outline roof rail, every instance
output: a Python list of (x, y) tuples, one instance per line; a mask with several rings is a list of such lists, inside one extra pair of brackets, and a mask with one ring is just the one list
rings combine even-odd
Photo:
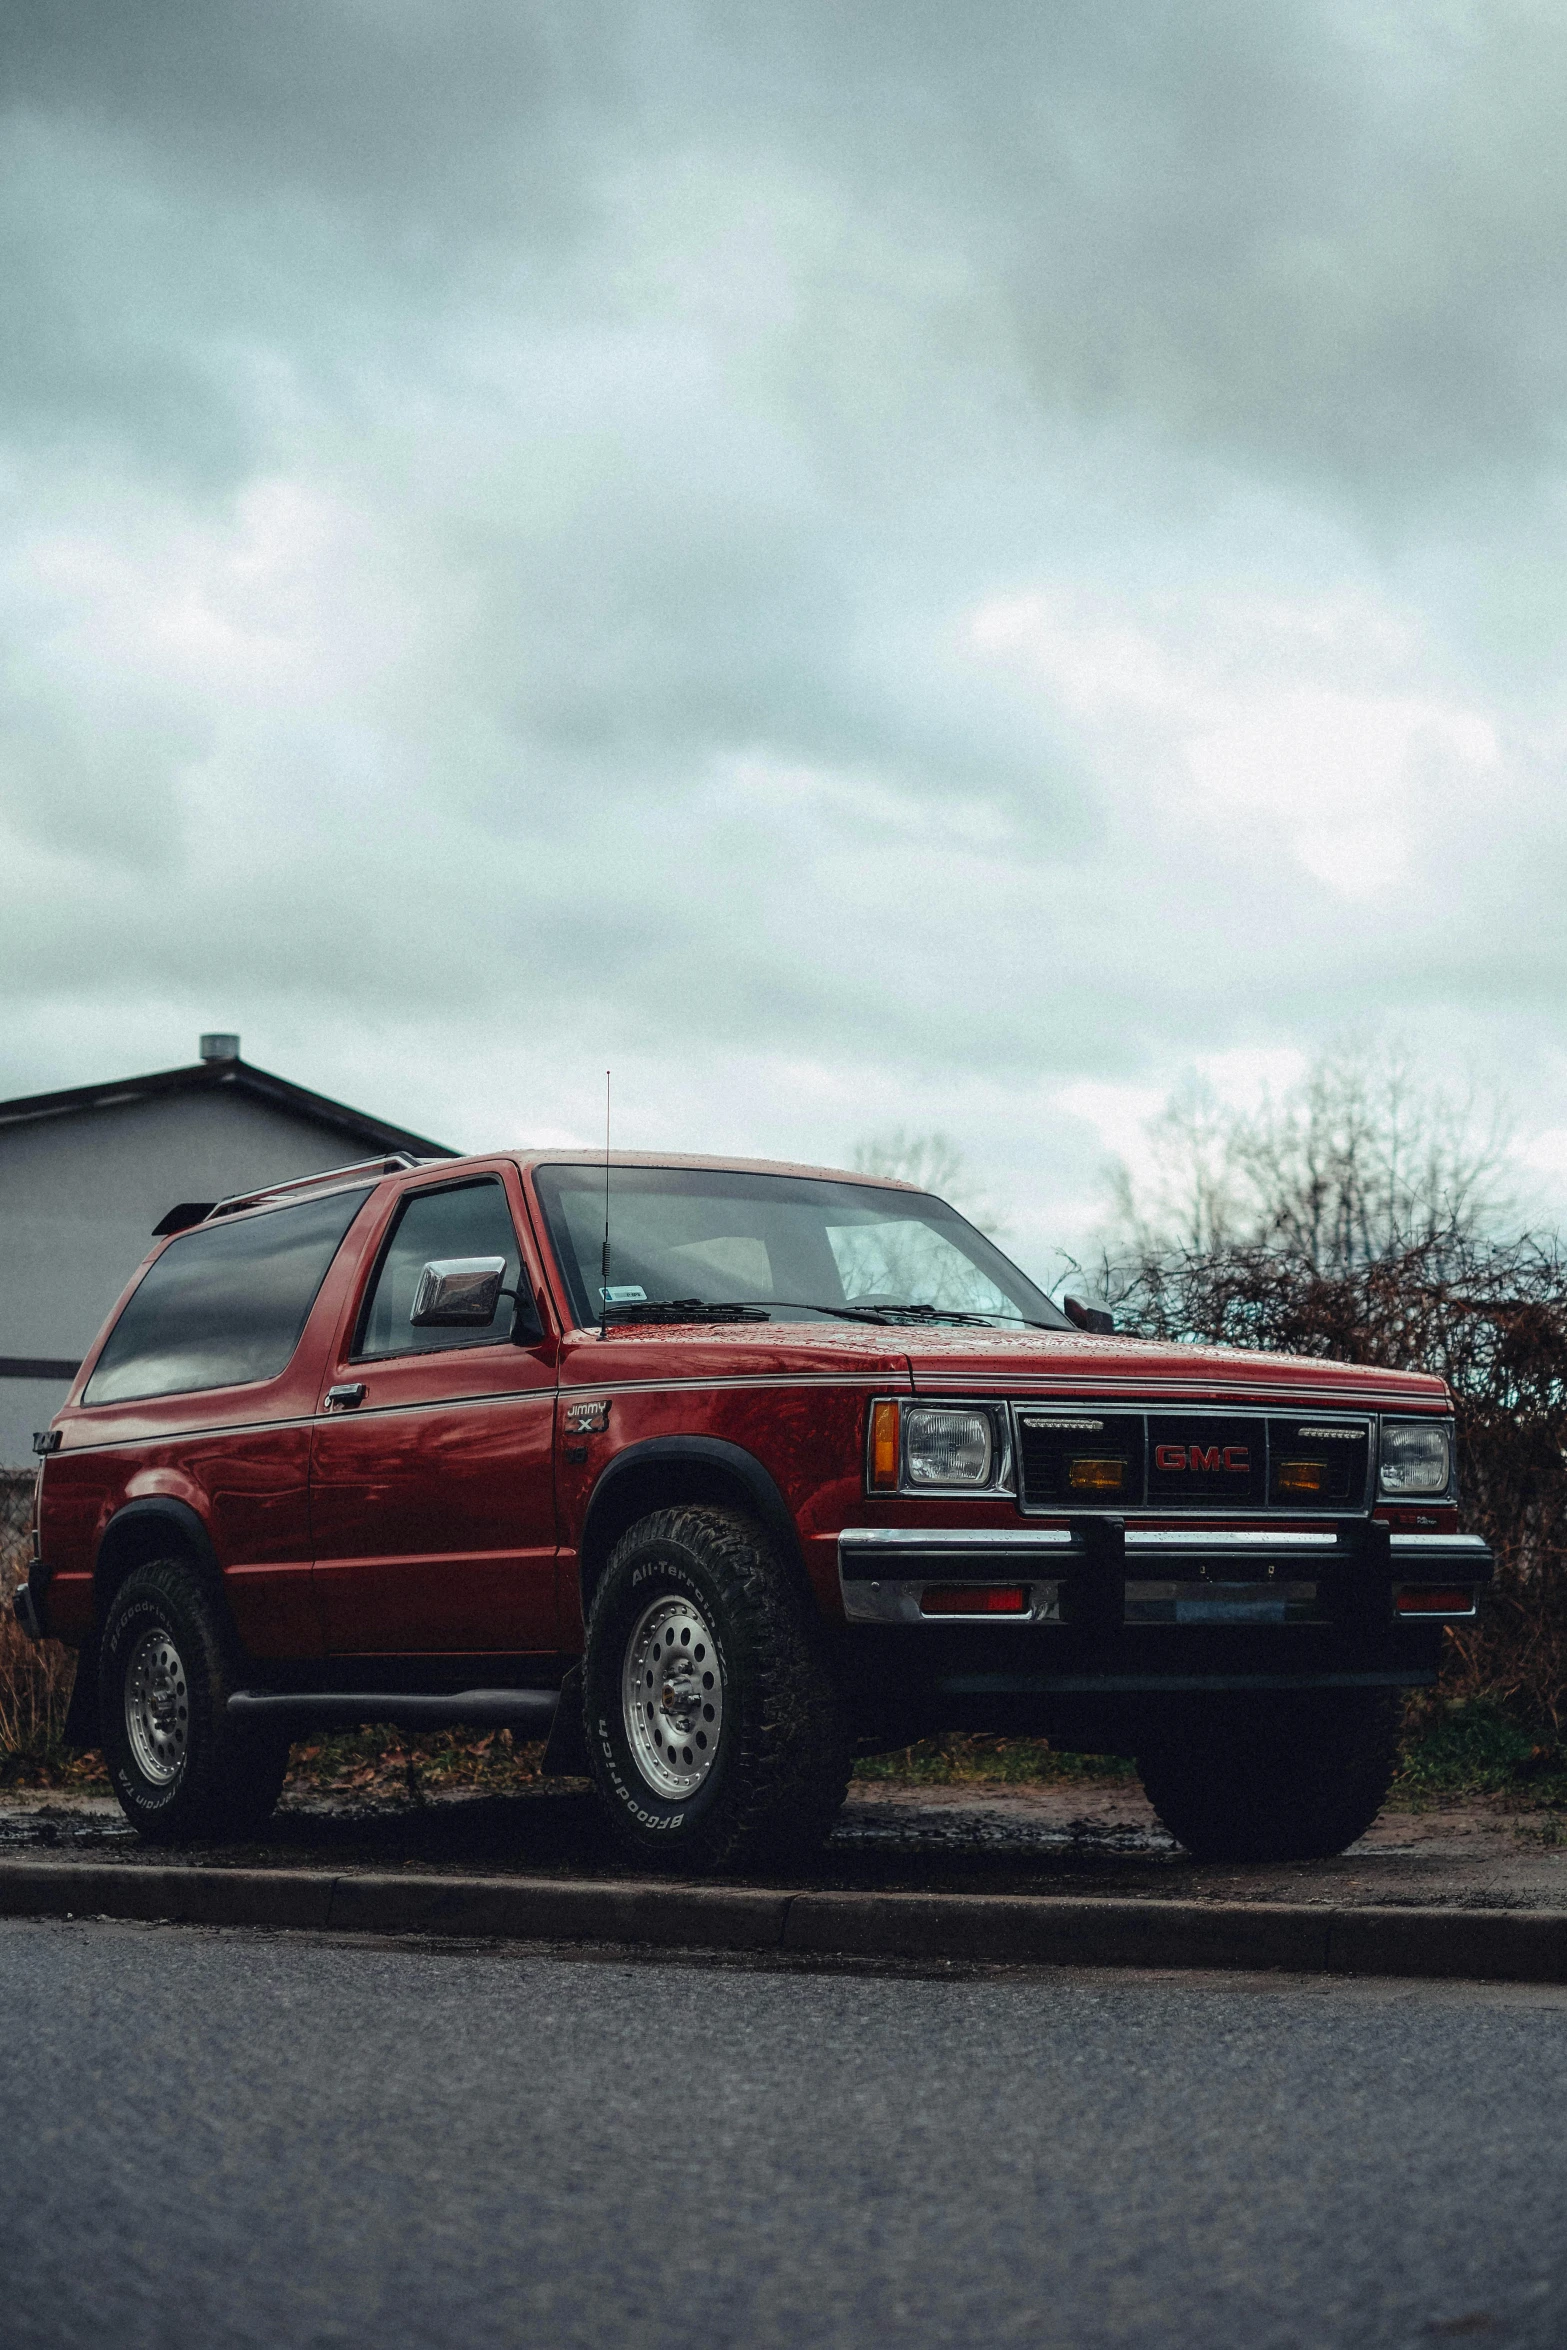
[(208, 1212), (206, 1221), (233, 1214), (276, 1198), (340, 1183), (357, 1176), (382, 1176), (410, 1170), (426, 1162), (408, 1152), (399, 1152), (259, 1188), (248, 1193), (233, 1195), (218, 1202)]

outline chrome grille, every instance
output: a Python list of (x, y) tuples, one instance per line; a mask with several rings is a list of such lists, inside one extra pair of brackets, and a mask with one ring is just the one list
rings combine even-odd
[(1365, 1512), (1370, 1506), (1371, 1426), (1366, 1416), (1254, 1414), (1201, 1409), (1155, 1413), (1031, 1401), (1012, 1406), (1020, 1497), (1025, 1508), (1069, 1512), (1282, 1512), (1294, 1517)]

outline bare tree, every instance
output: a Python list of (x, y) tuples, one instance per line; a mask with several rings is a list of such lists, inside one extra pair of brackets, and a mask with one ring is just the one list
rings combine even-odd
[(949, 1135), (939, 1131), (920, 1134), (896, 1128), (860, 1140), (854, 1147), (852, 1164), (857, 1172), (901, 1178), (948, 1201), (981, 1230), (993, 1236), (1000, 1228), (986, 1199), (977, 1189), (962, 1151)]
[(1274, 1247), (1323, 1274), (1344, 1272), (1445, 1235), (1451, 1242), (1476, 1240), (1496, 1228), (1509, 1203), (1502, 1183), (1509, 1129), (1504, 1115), (1422, 1085), (1404, 1052), (1376, 1055), (1343, 1047), (1319, 1058), (1298, 1086), (1247, 1111), (1226, 1107), (1207, 1086), (1192, 1085), (1176, 1097), (1150, 1130), (1154, 1167), (1140, 1180), (1122, 1163), (1112, 1172), (1113, 1252), (1138, 1265), (1173, 1252), (1202, 1255), (1224, 1248)]

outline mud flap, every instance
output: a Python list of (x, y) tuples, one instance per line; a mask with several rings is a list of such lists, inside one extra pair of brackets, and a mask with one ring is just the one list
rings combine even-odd
[(78, 1648), (76, 1671), (62, 1734), (62, 1743), (81, 1749), (95, 1749), (102, 1746), (99, 1701), (99, 1645), (95, 1634)]
[(588, 1776), (590, 1768), (583, 1719), (582, 1669), (580, 1664), (571, 1667), (562, 1680), (559, 1704), (555, 1712), (541, 1768), (544, 1776)]

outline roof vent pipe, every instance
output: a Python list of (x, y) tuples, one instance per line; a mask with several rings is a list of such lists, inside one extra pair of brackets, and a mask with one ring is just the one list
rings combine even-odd
[(199, 1041), (200, 1057), (203, 1062), (237, 1061), (240, 1056), (240, 1037), (232, 1033), (214, 1032), (202, 1034)]

